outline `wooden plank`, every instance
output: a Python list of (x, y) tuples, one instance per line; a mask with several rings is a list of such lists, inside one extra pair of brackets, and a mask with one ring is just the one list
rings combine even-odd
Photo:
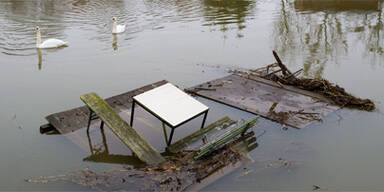
[(205, 134), (211, 131), (211, 130), (224, 125), (229, 126), (235, 123), (236, 122), (232, 120), (228, 117), (225, 117), (209, 125), (204, 128), (197, 131), (179, 140), (171, 145), (167, 147), (167, 151), (174, 153), (176, 153), (183, 149), (189, 145), (197, 140), (201, 139)]
[(259, 117), (257, 117), (239, 126), (232, 130), (230, 130), (217, 138), (201, 147), (197, 152), (196, 156), (193, 158), (196, 160), (205, 155), (208, 154), (214, 150), (219, 148), (232, 139), (237, 136), (241, 134), (246, 132), (249, 128), (254, 126), (256, 123)]
[[(46, 117), (46, 120), (62, 134), (70, 133), (86, 126), (87, 124), (89, 112), (86, 106), (82, 106), (77, 108), (53, 114)], [(120, 112), (125, 110), (129, 110), (131, 108), (132, 100), (133, 96), (140, 94), (159, 86), (166, 84), (168, 82), (165, 80), (163, 80), (131, 91), (118, 95), (105, 99), (106, 102), (113, 108), (115, 112)], [(96, 120), (92, 122), (97, 122)]]
[(81, 100), (109, 127), (124, 144), (128, 146), (137, 157), (141, 160), (151, 165), (156, 165), (166, 160), (158, 152), (148, 143), (113, 110), (111, 106), (107, 104), (104, 100), (95, 93), (91, 93), (84, 95), (80, 96)]
[(273, 81), (271, 81), (255, 75), (248, 75), (234, 74), (251, 80), (252, 80), (272, 86), (290, 91), (300, 94), (315, 98), (319, 100), (324, 102), (333, 104), (333, 101), (327, 98), (322, 95), (309, 91), (301, 89), (298, 88), (293, 86), (287, 85), (283, 85), (283, 87), (281, 87), (281, 85)]
[[(272, 120), (280, 122), (282, 120), (277, 116), (272, 114), (270, 110), (271, 106), (276, 105), (273, 111), (274, 113), (284, 112), (288, 113), (293, 112), (288, 118), (284, 120), (284, 124), (297, 128), (303, 128), (316, 121), (316, 118), (308, 118), (312, 114), (316, 114), (319, 119), (323, 117), (327, 114), (340, 108), (329, 103), (322, 97), (309, 92), (288, 86), (280, 87), (274, 82), (255, 77), (250, 77), (250, 79), (233, 74), (228, 76), (205, 83), (186, 90), (197, 95), (249, 112), (253, 113)], [(211, 90), (207, 90), (204, 88), (211, 88)], [(295, 113), (300, 111), (304, 113)]]

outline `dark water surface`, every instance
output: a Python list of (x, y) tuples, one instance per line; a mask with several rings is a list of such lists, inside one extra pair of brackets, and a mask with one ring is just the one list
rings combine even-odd
[[(122, 166), (82, 161), (90, 154), (89, 150), (81, 149), (66, 137), (58, 135), (40, 135), (39, 126), (45, 123), (44, 116), (81, 105), (79, 95), (93, 91), (104, 97), (115, 95), (159, 80), (166, 79), (184, 88), (226, 75), (229, 68), (256, 68), (274, 62), (271, 51), (276, 50), (285, 63), (293, 70), (304, 68), (304, 76), (323, 77), (342, 86), (357, 96), (373, 98), (377, 105), (377, 111), (371, 112), (343, 109), (331, 114), (320, 123), (316, 123), (302, 130), (289, 128), (286, 132), (276, 123), (263, 119), (255, 130), (257, 134), (267, 131), (258, 141), (259, 146), (249, 154), (256, 162), (227, 176), (210, 186), (205, 190), (312, 190), (313, 184), (331, 190), (384, 190), (384, 127), (383, 108), (384, 53), (383, 12), (384, 2), (380, 0), (342, 0), (338, 1), (292, 0), (55, 0), (0, 0), (0, 190), (87, 190), (80, 186), (64, 183), (30, 184), (23, 179), (60, 174), (87, 167), (97, 170), (105, 170)], [(161, 151), (164, 147), (160, 123), (142, 111), (139, 115), (143, 119), (136, 129)], [(43, 39), (58, 38), (70, 43), (68, 48), (39, 51), (35, 49), (35, 25), (40, 25)], [(200, 99), (212, 108), (208, 119), (211, 123), (226, 114), (236, 118), (251, 118), (253, 115)], [(111, 16), (117, 17), (120, 23), (126, 24), (126, 32), (115, 36), (111, 34)], [(193, 131), (201, 123), (197, 120), (177, 131), (175, 140)], [(126, 153), (126, 149), (119, 147), (116, 139), (109, 142), (110, 150), (117, 154)]]

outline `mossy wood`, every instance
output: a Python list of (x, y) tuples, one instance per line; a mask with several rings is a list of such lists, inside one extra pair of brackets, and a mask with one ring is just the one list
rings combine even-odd
[(204, 128), (197, 131), (188, 136), (184, 137), (184, 138), (179, 140), (168, 147), (167, 149), (169, 152), (176, 153), (188, 146), (190, 144), (202, 138), (202, 136), (214, 129), (221, 126), (225, 125), (229, 126), (235, 123), (236, 122), (232, 120), (228, 117), (225, 117), (209, 125)]
[(80, 98), (116, 135), (124, 144), (128, 146), (137, 157), (141, 160), (151, 165), (156, 165), (166, 160), (158, 152), (149, 144), (126, 122), (113, 110), (111, 106), (106, 103), (102, 98), (95, 93), (89, 93), (91, 94), (82, 95)]
[(241, 125), (234, 129), (227, 132), (220, 136), (216, 139), (206, 144), (199, 149), (196, 154), (194, 158), (196, 160), (205, 155), (213, 151), (214, 150), (219, 148), (227, 142), (231, 140), (233, 138), (241, 134), (246, 132), (247, 130), (248, 129), (254, 126), (257, 121), (259, 117), (258, 115), (257, 117)]

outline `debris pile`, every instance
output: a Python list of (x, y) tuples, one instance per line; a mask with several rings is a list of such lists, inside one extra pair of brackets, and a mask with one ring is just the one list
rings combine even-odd
[(277, 62), (268, 66), (254, 70), (251, 70), (244, 75), (257, 75), (265, 79), (271, 80), (283, 87), (283, 85), (288, 85), (296, 87), (305, 90), (317, 93), (331, 100), (335, 104), (342, 107), (354, 108), (362, 110), (371, 111), (375, 110), (375, 105), (373, 101), (369, 99), (364, 99), (358, 98), (345, 91), (345, 89), (337, 85), (335, 85), (324, 79), (299, 78), (297, 77), (302, 71), (302, 69), (292, 73), (281, 61), (275, 51), (272, 52)]
[[(99, 173), (93, 171), (88, 168), (66, 174), (55, 176), (42, 177), (35, 179), (26, 179), (26, 182), (35, 183), (62, 182), (69, 182), (88, 187), (96, 191), (105, 191), (128, 190), (141, 191), (183, 191), (196, 184), (198, 184), (218, 170), (224, 167), (233, 165), (247, 158), (235, 147), (239, 144), (239, 140), (234, 140), (221, 148), (198, 160), (194, 160), (195, 151), (183, 151), (165, 156), (166, 162), (156, 166), (148, 166), (140, 168), (132, 168), (130, 167)], [(239, 139), (252, 137), (254, 133), (250, 132)]]

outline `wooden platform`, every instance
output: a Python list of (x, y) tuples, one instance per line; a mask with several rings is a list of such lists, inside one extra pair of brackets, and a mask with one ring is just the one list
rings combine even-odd
[(84, 95), (80, 97), (83, 102), (107, 125), (124, 144), (128, 146), (135, 155), (141, 160), (151, 165), (155, 165), (165, 161), (165, 160), (158, 151), (157, 151), (148, 143), (125, 121), (113, 110), (111, 106), (107, 104), (104, 100), (95, 93), (92, 93)]
[[(86, 106), (76, 108), (72, 109), (47, 116), (46, 119), (49, 123), (51, 125), (58, 131), (62, 134), (64, 134), (75, 131), (79, 129), (87, 126), (89, 112)], [(168, 82), (164, 80), (128, 92), (118, 95), (105, 99), (106, 102), (112, 107), (114, 111), (118, 113), (125, 110), (129, 110), (131, 108), (133, 96), (140, 94), (159, 86), (166, 84)], [(46, 127), (44, 124), (41, 128)], [(98, 122), (97, 120), (93, 122)]]
[[(291, 116), (284, 123), (293, 127), (302, 128), (307, 126), (317, 119), (312, 116), (320, 118), (331, 112), (340, 108), (330, 104), (332, 102), (320, 95), (290, 86), (285, 86), (282, 88), (274, 82), (254, 76), (245, 78), (234, 74), (226, 77), (215, 80), (187, 89), (189, 92), (193, 92), (197, 95), (259, 115), (265, 118), (277, 121), (282, 120), (275, 116), (270, 114), (271, 105), (276, 104), (273, 112), (293, 112), (310, 113), (308, 114), (298, 114)], [(88, 118), (88, 112), (87, 107), (83, 106), (77, 108), (58, 113), (53, 114), (46, 117), (47, 121), (61, 134), (65, 134), (86, 127)], [(108, 104), (113, 108), (115, 112), (129, 111), (131, 108), (133, 96), (137, 95), (167, 83), (168, 81), (164, 80), (143, 87), (138, 89), (105, 99)], [(46, 128), (45, 124), (40, 128)]]
[[(281, 87), (274, 82), (253, 76), (245, 78), (239, 75), (234, 74), (226, 77), (215, 80), (187, 89), (187, 91), (206, 98), (244, 110), (278, 122), (283, 123), (296, 128), (303, 128), (315, 121), (321, 118), (330, 112), (339, 109), (339, 107), (329, 104), (328, 100), (320, 95), (293, 87), (287, 86)], [(289, 113), (289, 118), (282, 121), (281, 116), (275, 115), (280, 112), (284, 112)]]

